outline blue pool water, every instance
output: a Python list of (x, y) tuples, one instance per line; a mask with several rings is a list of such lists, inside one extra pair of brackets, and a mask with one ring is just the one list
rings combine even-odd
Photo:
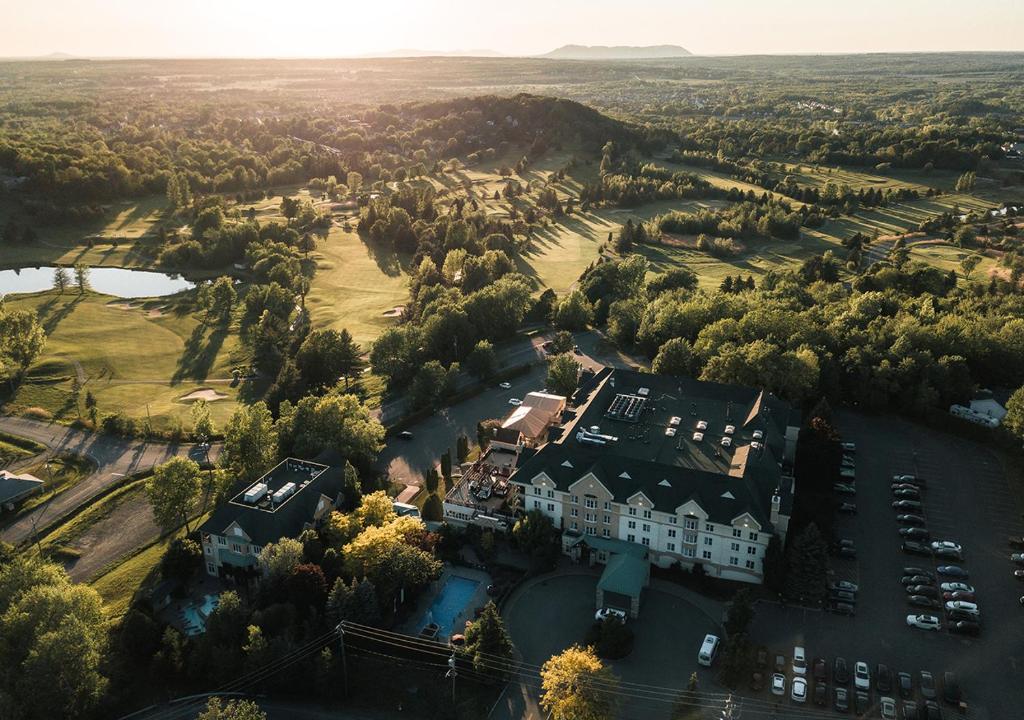
[(194, 602), (190, 602), (182, 608), (180, 612), (188, 635), (196, 635), (205, 632), (206, 621), (208, 617), (219, 604), (219, 595), (208, 594), (204, 596), (202, 603), (198, 605)]
[(439, 628), (438, 639), (446, 641), (452, 632), (452, 626), (456, 618), (465, 610), (467, 605), (479, 587), (480, 582), (462, 577), (451, 575), (447, 579), (430, 606), (420, 621), (418, 631), (431, 623), (438, 624)]

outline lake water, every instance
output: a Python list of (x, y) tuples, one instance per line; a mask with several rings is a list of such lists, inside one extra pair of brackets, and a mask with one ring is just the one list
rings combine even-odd
[[(93, 291), (122, 298), (156, 297), (169, 295), (193, 288), (194, 284), (177, 275), (151, 271), (117, 268), (94, 267), (89, 270), (89, 284)], [(37, 292), (53, 288), (54, 266), (12, 270), (0, 270), (0, 294)], [(74, 281), (74, 270), (68, 267), (68, 273), (73, 287)]]

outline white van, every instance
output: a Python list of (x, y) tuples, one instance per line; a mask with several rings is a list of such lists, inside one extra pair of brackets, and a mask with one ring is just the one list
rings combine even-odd
[(806, 674), (807, 666), (805, 652), (804, 648), (800, 646), (795, 646), (793, 652), (792, 667), (794, 674), (802, 676)]
[(703, 666), (710, 667), (716, 655), (720, 641), (718, 637), (711, 634), (706, 634), (698, 655), (698, 663)]

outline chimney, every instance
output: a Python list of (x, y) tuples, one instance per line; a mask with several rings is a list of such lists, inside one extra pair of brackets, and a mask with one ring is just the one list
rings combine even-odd
[(777, 488), (772, 497), (771, 502), (770, 520), (773, 525), (778, 525), (781, 505), (781, 499), (778, 493), (778, 489)]

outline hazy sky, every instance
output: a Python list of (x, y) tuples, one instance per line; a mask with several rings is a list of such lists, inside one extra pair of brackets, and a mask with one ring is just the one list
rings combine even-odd
[(962, 50), (1024, 50), (1024, 0), (511, 0), (171, 0), (0, 0), (0, 56), (41, 55), (58, 52), (95, 56), (160, 56), (333, 57), (408, 48), (437, 50), (490, 49), (510, 54), (538, 54), (563, 44), (678, 44), (700, 54)]

